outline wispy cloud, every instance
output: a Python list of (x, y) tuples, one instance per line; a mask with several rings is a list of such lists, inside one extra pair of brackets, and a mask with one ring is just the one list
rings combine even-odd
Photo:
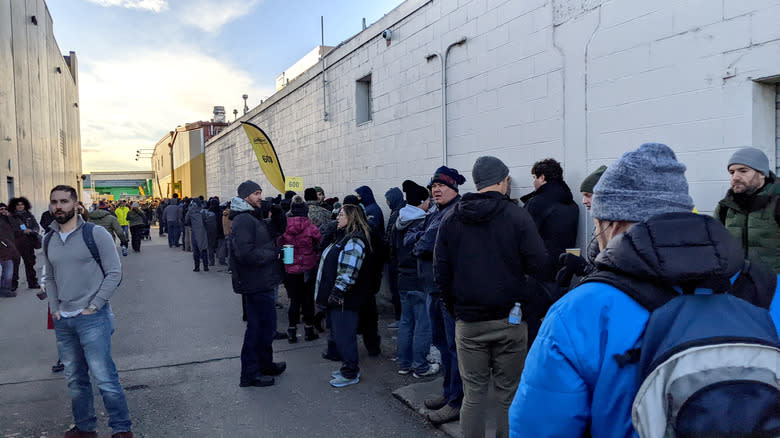
[(259, 103), (260, 99), (273, 93), (272, 87), (257, 87), (249, 73), (215, 58), (204, 55), (192, 49), (139, 52), (130, 58), (105, 59), (97, 62), (82, 62), (80, 66), (80, 99), (82, 134), (82, 161), (85, 170), (149, 169), (149, 161), (133, 161), (136, 149), (153, 147), (167, 132), (184, 123), (211, 119), (214, 105), (225, 106), (228, 118), (232, 121), (232, 109), (243, 107), (242, 94), (248, 93), (250, 107)]
[(255, 6), (262, 2), (259, 0), (193, 0), (188, 2), (186, 8), (181, 11), (180, 16), (181, 20), (186, 24), (193, 26), (210, 33), (216, 33), (226, 24), (236, 19), (249, 14)]
[(158, 13), (169, 9), (167, 0), (87, 0), (104, 7), (121, 7), (131, 9), (135, 9), (146, 10)]

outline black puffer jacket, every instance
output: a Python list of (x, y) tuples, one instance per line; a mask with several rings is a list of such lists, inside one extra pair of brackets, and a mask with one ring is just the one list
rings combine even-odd
[(234, 292), (241, 294), (252, 294), (264, 292), (271, 292), (281, 282), (282, 274), (282, 266), (276, 241), (277, 236), (273, 235), (266, 223), (262, 218), (261, 209), (253, 207), (241, 198), (233, 198), (229, 217), (233, 221), (231, 236), (232, 242), (231, 259), (232, 280)]
[(528, 212), (518, 206), (503, 194), (497, 192), (467, 193), (444, 218), (439, 228), (434, 255), (434, 270), (436, 282), (441, 290), (442, 298), (458, 319), (471, 322), (495, 320), (507, 318), (515, 302), (528, 302), (537, 291), (526, 286), (526, 274), (535, 274), (544, 268), (547, 258), (544, 245)]
[(546, 280), (552, 280), (559, 267), (557, 258), (568, 248), (573, 248), (576, 244), (579, 215), (579, 209), (568, 186), (563, 180), (547, 182), (534, 192), (526, 202), (525, 207), (535, 222), (540, 236), (544, 242), (548, 255), (548, 268), (542, 278)]

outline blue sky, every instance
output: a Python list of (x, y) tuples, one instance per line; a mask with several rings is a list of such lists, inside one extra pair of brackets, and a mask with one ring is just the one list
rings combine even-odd
[(232, 109), (243, 109), (242, 94), (247, 93), (250, 109), (273, 93), (275, 77), (321, 43), (320, 16), (325, 16), (325, 45), (335, 45), (361, 31), (364, 16), (368, 26), (400, 4), (401, 0), (108, 0), (46, 0), (54, 25), (54, 35), (63, 54), (75, 50), (79, 61), (82, 157), (84, 171), (149, 169), (149, 160), (134, 161), (136, 149), (152, 148), (159, 139), (177, 125), (211, 118), (213, 105), (224, 105), (229, 120), (233, 119)]

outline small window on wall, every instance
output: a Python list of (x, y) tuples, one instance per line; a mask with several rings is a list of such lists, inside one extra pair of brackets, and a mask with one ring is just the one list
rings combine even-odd
[(8, 176), (7, 179), (7, 185), (8, 199), (10, 199), (15, 198), (15, 194), (14, 181), (13, 177)]
[(357, 126), (372, 120), (371, 95), (371, 74), (369, 74), (356, 81), (356, 120)]

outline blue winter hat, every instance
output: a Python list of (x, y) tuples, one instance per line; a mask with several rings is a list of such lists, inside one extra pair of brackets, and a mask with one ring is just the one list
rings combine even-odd
[(441, 183), (449, 187), (458, 192), (458, 186), (466, 182), (466, 179), (456, 169), (442, 166), (437, 169), (428, 185), (428, 189), (435, 183)]
[(660, 214), (674, 212), (692, 212), (694, 202), (688, 193), (688, 185), (685, 175), (686, 166), (678, 161), (674, 152), (668, 146), (658, 143), (647, 143), (640, 146), (637, 150), (626, 153), (606, 170), (595, 187), (591, 210), (594, 218), (602, 220), (618, 221), (641, 222)]

